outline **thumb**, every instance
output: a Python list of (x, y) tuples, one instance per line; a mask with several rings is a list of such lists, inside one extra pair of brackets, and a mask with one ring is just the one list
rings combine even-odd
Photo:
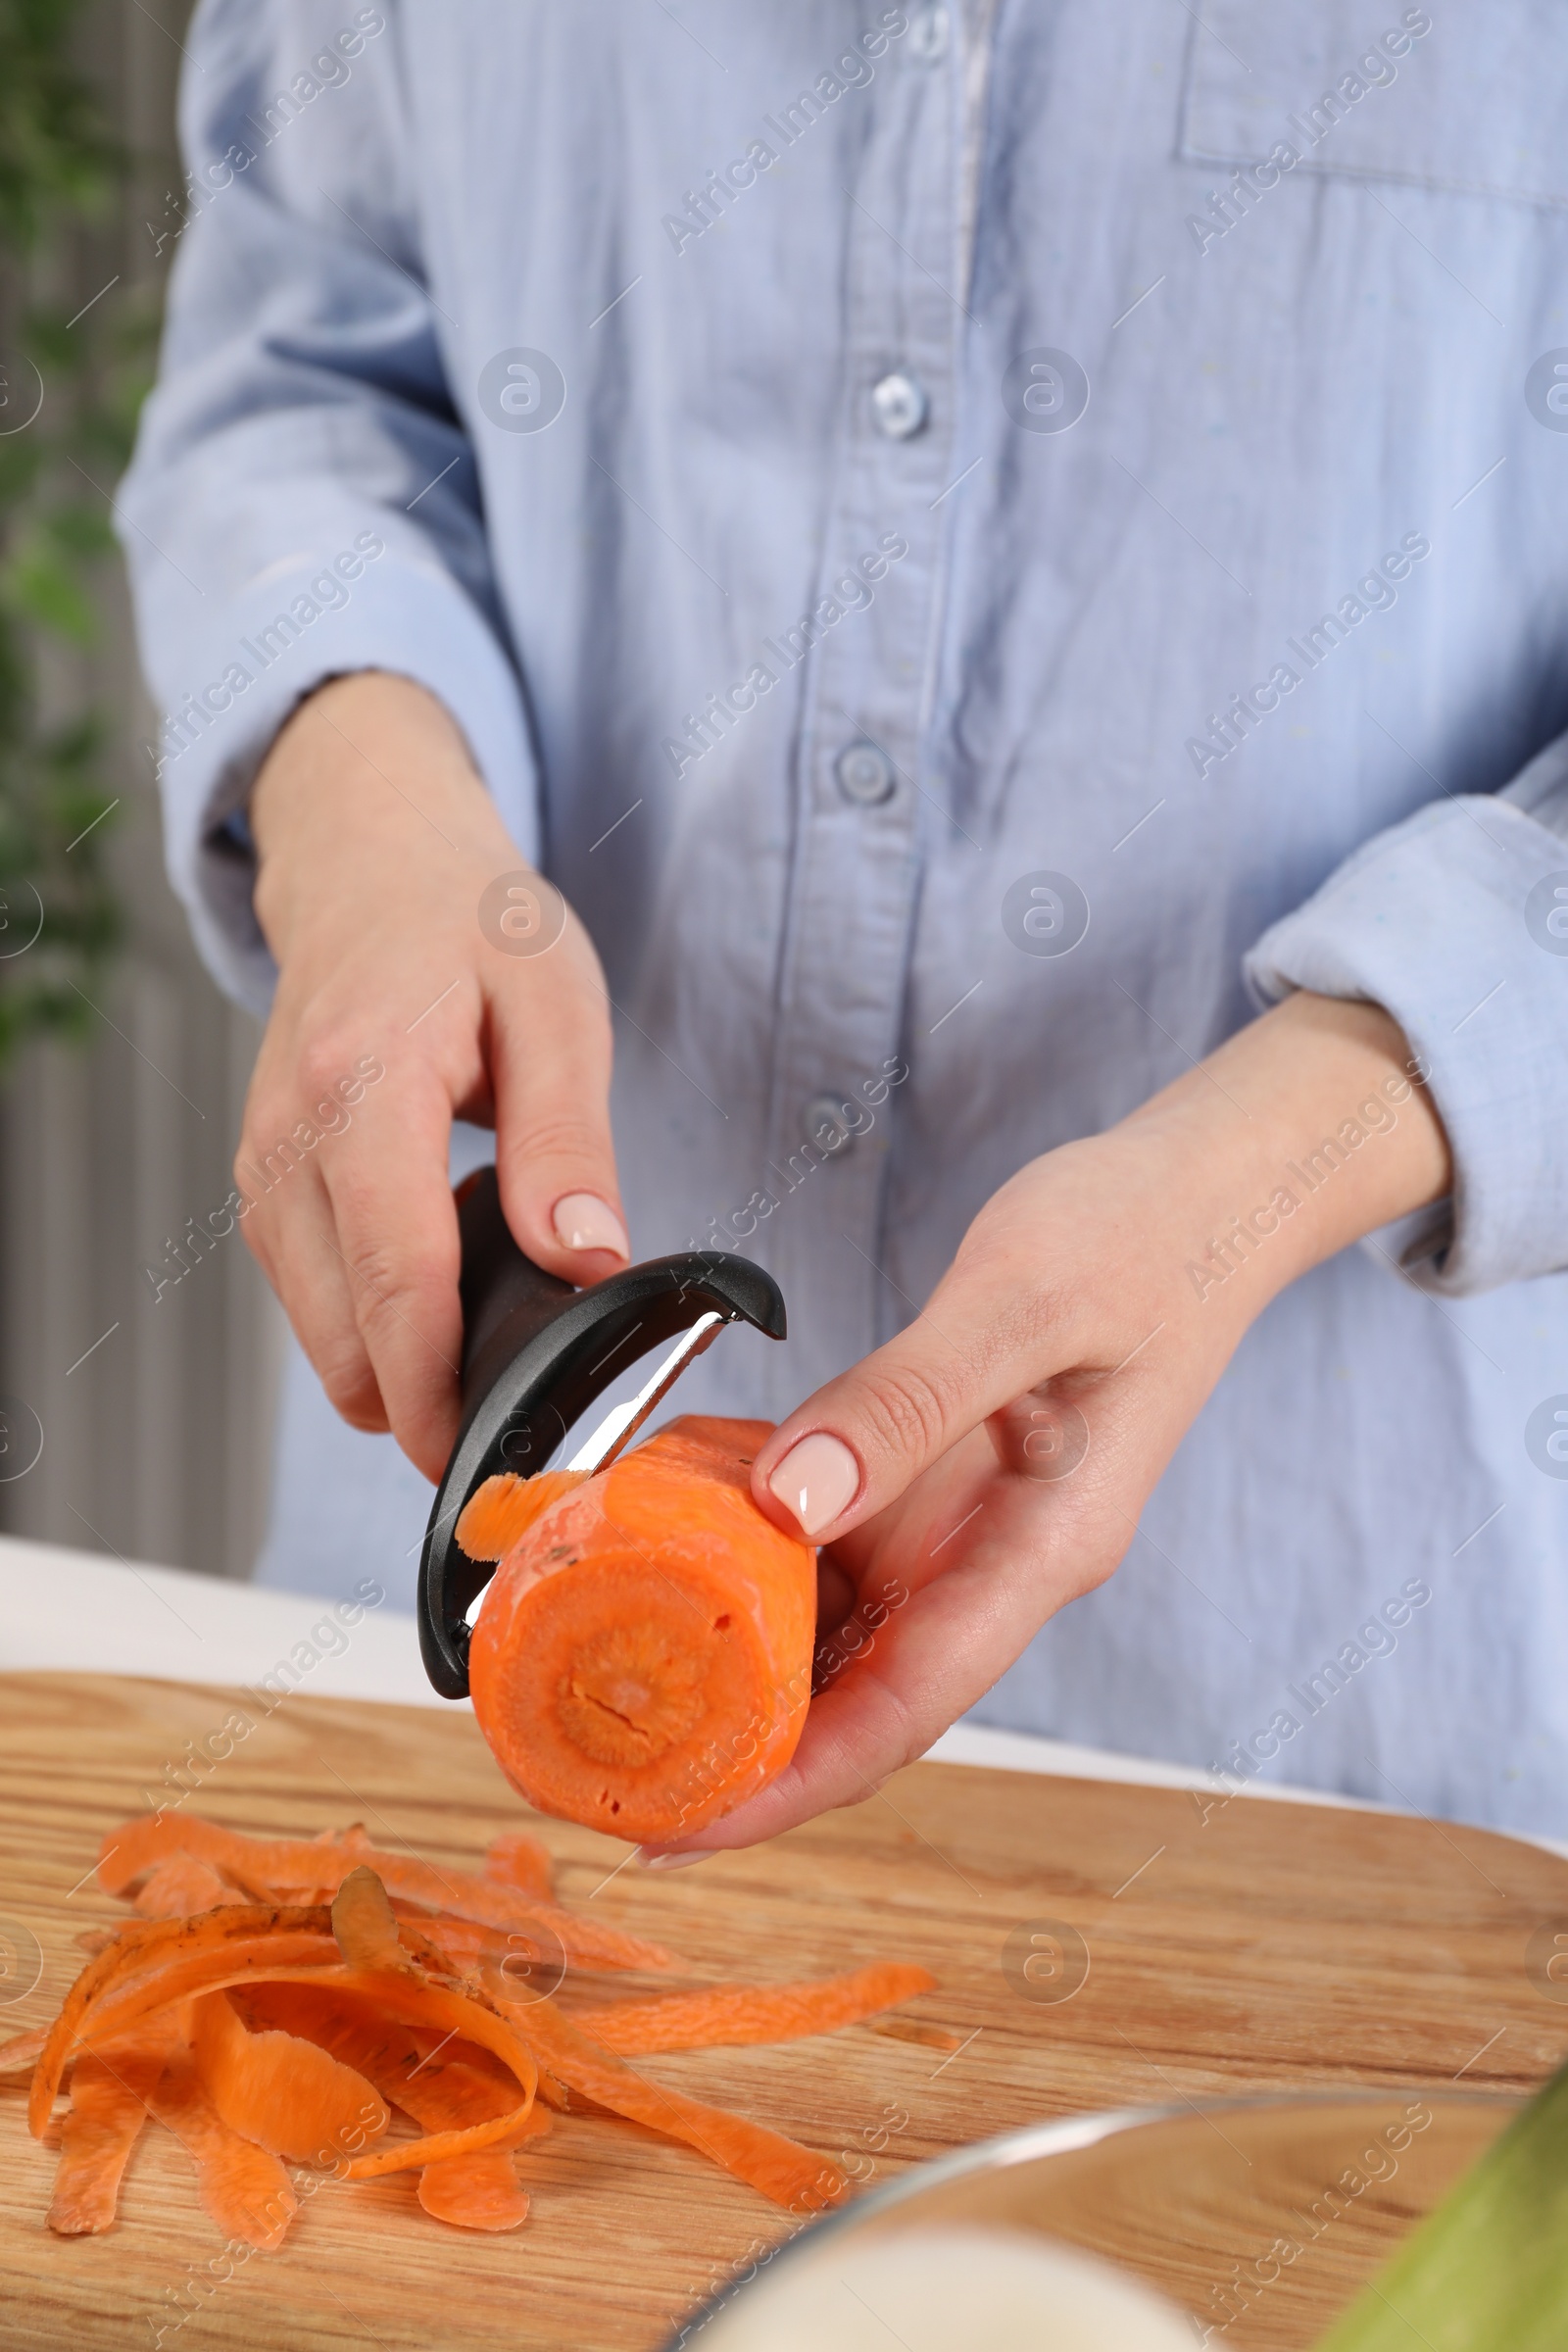
[(621, 1203), (609, 1112), (612, 1051), (608, 1011), (603, 998), (571, 986), (492, 1003), (490, 1058), (495, 1109), (498, 1181), (508, 1224), (521, 1247), (542, 1267), (579, 1286), (602, 1279), (629, 1261), (630, 1248)]
[(894, 1501), (939, 1457), (1054, 1369), (1039, 1313), (1012, 1284), (954, 1272), (910, 1328), (823, 1388), (779, 1425), (759, 1453), (753, 1468), (752, 1497), (776, 1524), (795, 1523), (815, 1544), (833, 1543)]

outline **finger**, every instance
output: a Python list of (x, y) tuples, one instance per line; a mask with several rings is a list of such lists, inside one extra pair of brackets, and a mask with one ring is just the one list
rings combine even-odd
[(313, 1165), (272, 1162), (272, 1174), (267, 1174), (267, 1161), (243, 1149), (235, 1164), (235, 1181), (251, 1204), (244, 1214), (240, 1229), (283, 1306), (297, 1340), (312, 1363), (334, 1409), (354, 1428), (370, 1433), (385, 1433), (390, 1423), (356, 1317), (347, 1272), (333, 1241), (336, 1226), (320, 1175)]
[(1060, 1367), (1068, 1355), (1064, 1324), (1057, 1333), (1029, 1287), (1003, 1267), (949, 1274), (927, 1309), (904, 1333), (820, 1390), (778, 1427), (760, 1451), (752, 1471), (752, 1497), (776, 1524), (796, 1523), (812, 1542), (831, 1543), (897, 1499), (916, 1478), (987, 1419)]
[(901, 1599), (963, 1558), (977, 1532), (976, 1524), (998, 1471), (999, 1458), (987, 1426), (955, 1446), (889, 1508), (859, 1523), (850, 1534), (818, 1552), (818, 1562), (831, 1561), (850, 1580), (857, 1609), (899, 1595)]
[(564, 959), (545, 976), (539, 959), (528, 959), (520, 978), (509, 977), (493, 989), (489, 1013), (488, 1055), (494, 1092), (498, 1179), (507, 1221), (519, 1246), (544, 1268), (579, 1285), (601, 1279), (629, 1261), (630, 1248), (622, 1209), (609, 1111), (612, 1043), (607, 1001), (581, 970), (570, 932), (551, 952)]
[(458, 1290), (460, 1249), (456, 1209), (448, 1176), (451, 1113), (439, 1077), (416, 1062), (367, 1098), (350, 1132), (335, 1140), (322, 1171), (336, 1232), (327, 1240), (348, 1284), (353, 1314), (394, 1435), (410, 1459), (434, 1483), (443, 1471), (458, 1430), (462, 1317)]

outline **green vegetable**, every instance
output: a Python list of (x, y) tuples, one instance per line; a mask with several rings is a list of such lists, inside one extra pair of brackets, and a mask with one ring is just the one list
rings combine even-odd
[(1568, 2067), (1564, 2067), (1474, 2166), (1321, 2340), (1315, 2352), (1561, 2352), (1568, 2343)]

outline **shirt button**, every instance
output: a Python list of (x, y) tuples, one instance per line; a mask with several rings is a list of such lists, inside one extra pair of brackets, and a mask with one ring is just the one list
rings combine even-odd
[(895, 790), (895, 774), (891, 760), (877, 746), (867, 741), (858, 741), (845, 748), (835, 761), (835, 773), (840, 791), (846, 801), (863, 807), (877, 806), (888, 800)]
[(910, 437), (921, 429), (928, 415), (928, 400), (923, 388), (915, 378), (901, 371), (894, 371), (880, 379), (873, 388), (871, 398), (879, 429), (889, 438), (899, 440)]
[(911, 22), (907, 37), (907, 52), (917, 64), (928, 66), (939, 64), (948, 52), (950, 33), (950, 17), (947, 7), (935, 6), (921, 11)]
[(807, 1141), (826, 1153), (835, 1153), (851, 1142), (854, 1132), (846, 1115), (846, 1106), (842, 1097), (824, 1093), (813, 1097), (805, 1104), (804, 1115)]

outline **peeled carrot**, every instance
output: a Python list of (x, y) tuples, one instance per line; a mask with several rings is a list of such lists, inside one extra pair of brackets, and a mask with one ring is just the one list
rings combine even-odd
[(193, 2003), (192, 2049), (203, 2083), (219, 2115), (229, 2128), (275, 2155), (324, 2165), (384, 2132), (391, 2118), (384, 2103), (367, 2079), (311, 2042), (277, 2030), (253, 2034), (244, 2025), (225, 1991), (210, 1993)]
[(833, 2031), (933, 1989), (936, 1980), (924, 1969), (908, 1964), (882, 1963), (819, 1982), (768, 1986), (720, 1986), (640, 2002), (624, 2002), (578, 2012), (575, 2023), (610, 2049), (629, 2055), (776, 2042)]
[[(509, 1780), (539, 1809), (639, 1840), (664, 1842), (729, 1811), (766, 1785), (793, 1754), (808, 1709), (815, 1617), (814, 1550), (764, 1520), (749, 1496), (749, 1467), (769, 1428), (764, 1422), (682, 1417), (601, 1473), (553, 1492), (508, 1550), (487, 1593), (469, 1644), (470, 1692), (481, 1728)], [(458, 1541), (476, 1503), (489, 1546), (549, 1474), (489, 1498), (481, 1487), (459, 1524)]]
[(121, 2040), (82, 2056), (72, 2081), (72, 2105), (62, 2130), (61, 2152), (47, 2223), (52, 2231), (64, 2235), (99, 2233), (113, 2227), (124, 2169), (149, 2114), (148, 2099), (180, 2041), (176, 2023), (161, 2019)]

